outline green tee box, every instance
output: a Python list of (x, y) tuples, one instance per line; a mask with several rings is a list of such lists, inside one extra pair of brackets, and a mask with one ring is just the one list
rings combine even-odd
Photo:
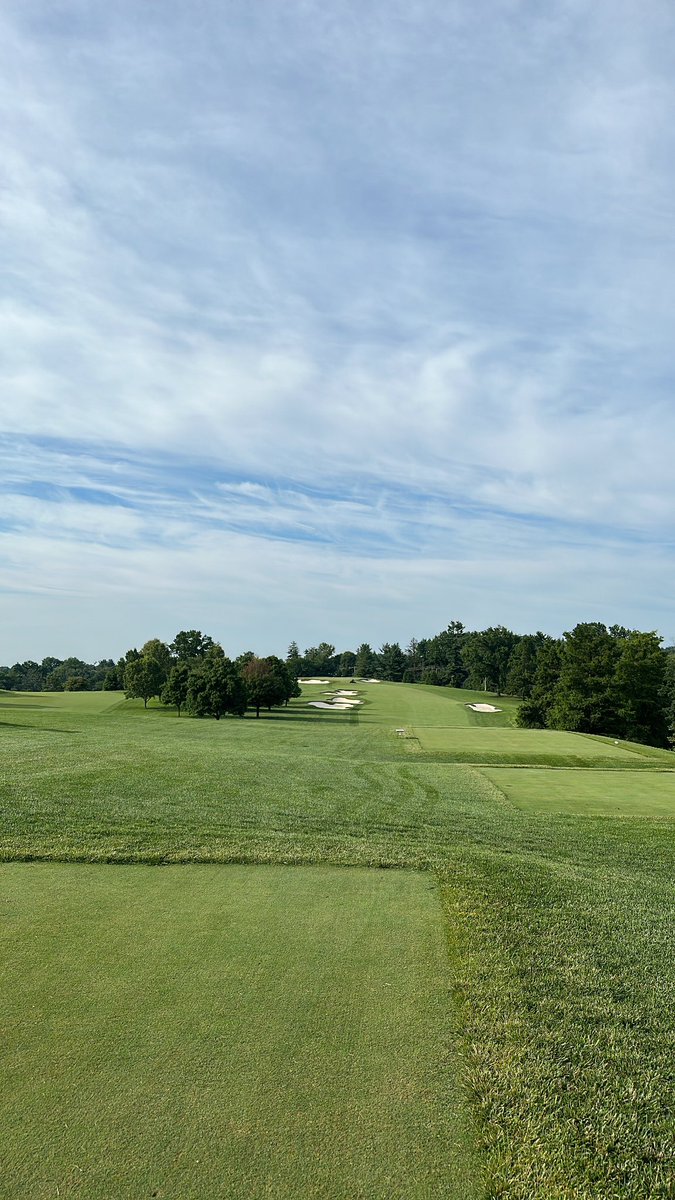
[(207, 1197), (473, 1197), (452, 1050), (454, 1027), (448, 992), (448, 969), (438, 889), (431, 877), (408, 871), (383, 872), (323, 867), (131, 867), (7, 864), (0, 869), (4, 902), (0, 1014), (3, 1036), (0, 1054), (3, 1198), (85, 1195), (90, 1200)]
[(628, 765), (635, 761), (635, 756), (622, 747), (606, 740), (571, 732), (506, 728), (429, 728), (419, 729), (415, 729), (423, 751), (454, 753), (468, 761), (497, 762), (543, 760), (550, 759), (561, 762), (582, 763), (586, 760), (621, 760)]
[(672, 772), (662, 772), (582, 770), (571, 772), (533, 768), (526, 771), (505, 767), (486, 769), (483, 773), (495, 783), (515, 807), (521, 810), (542, 814), (566, 813), (581, 817), (594, 817), (675, 818), (675, 777)]

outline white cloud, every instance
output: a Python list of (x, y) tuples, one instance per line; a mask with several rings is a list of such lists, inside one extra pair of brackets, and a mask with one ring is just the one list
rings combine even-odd
[[(221, 554), (246, 580), (247, 614), (268, 629), (273, 618), (257, 602), (260, 554), (311, 625), (313, 605), (291, 586), (293, 555), (320, 589), (327, 614), (345, 631), (345, 579), (371, 555), (379, 587), (348, 600), (366, 613), (387, 588), (388, 609), (419, 631), (455, 588), (474, 613), (485, 612), (484, 591), (497, 590), (506, 609), (550, 629), (569, 605), (614, 597), (647, 626), (662, 618), (675, 488), (672, 467), (673, 148), (672, 10), (657, 0), (646, 15), (604, 0), (590, 8), (574, 0), (545, 11), (507, 0), (494, 6), (491, 22), (470, 3), (297, 5), (204, 5), (201, 23), (179, 5), (53, 8), (33, 0), (2, 18), (0, 85), (5, 121), (0, 198), (6, 283), (0, 304), (0, 428), (11, 437), (0, 460), (5, 497), (0, 515), (6, 586), (35, 594), (38, 555), (50, 560), (57, 593), (136, 591), (148, 613), (157, 593), (139, 566), (153, 560), (168, 596), (187, 588), (194, 604), (220, 585), (207, 556)], [(535, 601), (509, 601), (526, 578)], [(111, 493), (118, 506), (87, 497), (86, 488)]]

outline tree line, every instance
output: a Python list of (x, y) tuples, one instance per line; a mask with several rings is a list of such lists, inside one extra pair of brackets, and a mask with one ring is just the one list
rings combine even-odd
[(248, 708), (254, 708), (258, 718), (261, 709), (287, 705), (290, 699), (301, 694), (300, 687), (288, 664), (276, 656), (257, 657), (251, 650), (232, 660), (226, 656), (221, 645), (197, 630), (180, 631), (169, 645), (157, 638), (147, 641), (140, 650), (130, 649), (107, 674), (103, 686), (107, 689), (124, 689), (127, 697), (143, 699), (145, 708), (150, 698), (157, 697), (161, 703), (176, 708), (179, 716), (183, 709), (193, 716), (219, 719), (227, 714), (243, 716)]
[(413, 639), (404, 650), (398, 643), (385, 643), (377, 653), (366, 642), (355, 651), (336, 655), (333, 647), (324, 643), (300, 653), (294, 641), (289, 648), (287, 660), (298, 674), (373, 676), (387, 680), (481, 690), (521, 697), (516, 721), (523, 727), (559, 729), (599, 734), (664, 747), (675, 744), (675, 647), (663, 649), (659, 635), (596, 622), (581, 623), (558, 639), (541, 632), (521, 636), (501, 625), (481, 631), (468, 631), (460, 621), (452, 621), (445, 630), (430, 638)]
[(243, 715), (247, 708), (273, 708), (299, 694), (297, 679), (303, 676), (368, 678), (478, 690), (521, 697), (517, 720), (524, 727), (576, 730), (661, 746), (675, 744), (675, 647), (664, 649), (657, 634), (593, 622), (579, 624), (558, 639), (540, 632), (520, 636), (502, 625), (472, 632), (454, 620), (444, 630), (430, 638), (412, 639), (404, 650), (399, 643), (385, 643), (376, 651), (368, 643), (338, 653), (327, 641), (301, 651), (293, 640), (284, 660), (272, 655), (262, 658), (249, 651), (231, 661), (213, 638), (196, 630), (181, 631), (168, 645), (157, 638), (127, 652), (117, 662), (107, 658), (94, 665), (74, 658), (63, 660), (52, 658), (0, 668), (0, 688), (15, 691), (117, 689), (147, 702), (153, 697), (196, 716)]

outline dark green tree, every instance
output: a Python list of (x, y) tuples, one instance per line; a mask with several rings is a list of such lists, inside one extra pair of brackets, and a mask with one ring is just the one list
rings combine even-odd
[(618, 713), (620, 720), (622, 736), (629, 740), (655, 746), (667, 747), (669, 743), (668, 717), (664, 703), (664, 688), (666, 680), (667, 656), (661, 646), (661, 640), (655, 632), (631, 631), (619, 640), (620, 653), (616, 667), (615, 681), (618, 698)]
[(335, 657), (335, 647), (329, 643), (323, 642), (317, 647), (310, 647), (305, 650), (303, 661), (303, 673), (312, 676), (330, 676), (336, 674), (337, 664)]
[(197, 630), (179, 631), (170, 645), (170, 650), (177, 661), (186, 661), (190, 662), (204, 657), (215, 644), (212, 638)]
[(124, 678), (126, 698), (138, 698), (143, 699), (145, 709), (149, 699), (160, 694), (164, 681), (162, 669), (154, 658), (147, 656), (142, 656), (126, 664)]
[(291, 671), (287, 662), (283, 661), (278, 656), (271, 655), (265, 659), (272, 667), (279, 681), (279, 685), (283, 695), (283, 703), (287, 706), (290, 699), (301, 695), (301, 689), (296, 678)]
[(505, 690), (507, 694), (527, 699), (531, 697), (536, 675), (539, 652), (546, 640), (546, 635), (540, 632), (533, 635), (524, 635), (515, 646), (510, 658)]
[(139, 651), (135, 648), (130, 648), (121, 656), (116, 665), (120, 681), (121, 687), (125, 688), (125, 675), (127, 666), (132, 662), (136, 661), (141, 658)]
[(621, 651), (620, 640), (613, 636), (602, 623), (595, 622), (577, 624), (573, 631), (564, 633), (560, 676), (554, 702), (549, 715), (549, 725), (553, 728), (614, 736), (621, 736), (620, 698), (616, 681), (616, 670)]
[(404, 682), (417, 683), (421, 681), (424, 668), (424, 659), (420, 649), (420, 642), (413, 637), (406, 648), (405, 655), (406, 662), (403, 676)]
[(168, 678), (163, 687), (160, 698), (163, 705), (176, 707), (179, 718), (182, 710), (186, 703), (188, 694), (190, 670), (190, 663), (181, 660), (171, 668)]
[(211, 717), (218, 720), (228, 713), (244, 717), (247, 702), (244, 684), (234, 663), (224, 655), (222, 648), (216, 642), (190, 671), (187, 701), (186, 707), (191, 714), (198, 717)]
[[(53, 672), (57, 671), (63, 661), (53, 656), (47, 656), (42, 661), (40, 665), (40, 670), (43, 677), (45, 690), (52, 690), (48, 688), (48, 681)], [(55, 690), (60, 690), (62, 684)]]
[(670, 647), (664, 652), (665, 656), (664, 681), (662, 692), (662, 699), (670, 745), (675, 747), (675, 647)]
[(84, 691), (88, 690), (88, 681), (84, 676), (80, 675), (78, 676), (69, 676), (65, 681), (63, 687), (63, 691)]
[(518, 636), (503, 626), (490, 627), (482, 632), (471, 633), (463, 644), (461, 651), (462, 659), (467, 672), (466, 686), (476, 689), (490, 690), (500, 694), (505, 690), (511, 656), (518, 641)]
[(426, 675), (425, 682), (432, 680), (436, 684), (458, 688), (464, 686), (468, 673), (468, 669), (464, 661), (462, 651), (470, 635), (461, 622), (452, 620), (444, 631), (432, 638), (422, 640), (419, 644), (419, 650), (424, 662), (424, 673), (431, 671), (431, 675)]
[(352, 651), (345, 650), (340, 654), (339, 659), (337, 673), (340, 677), (352, 678), (355, 670), (356, 654)]
[(406, 666), (406, 660), (399, 643), (385, 643), (380, 649), (378, 656), (379, 666), (379, 672), (383, 679), (394, 682), (401, 682)]
[(286, 663), (291, 674), (297, 679), (303, 672), (303, 663), (297, 642), (293, 641), (289, 645), (286, 659)]
[(107, 671), (103, 681), (103, 690), (117, 691), (123, 689), (123, 677), (120, 676), (119, 668), (115, 665)]
[(376, 657), (371, 647), (368, 643), (362, 643), (357, 650), (354, 668), (354, 675), (360, 677), (367, 677), (372, 675), (377, 668), (377, 662)]
[(545, 635), (537, 653), (537, 662), (530, 696), (520, 706), (516, 715), (516, 722), (520, 727), (537, 728), (548, 728), (551, 711), (556, 700), (562, 663), (562, 640), (550, 638)]
[(158, 638), (154, 638), (147, 641), (141, 648), (141, 656), (150, 657), (157, 662), (161, 669), (163, 677), (163, 683), (167, 680), (174, 661), (173, 655), (167, 644), (163, 642)]
[(283, 664), (277, 658), (276, 663), (270, 658), (253, 658), (242, 668), (242, 678), (244, 683), (248, 705), (255, 708), (257, 718), (259, 718), (261, 706), (268, 709), (285, 703), (291, 687), (290, 676), (277, 668), (276, 664), (283, 668)]
[(43, 679), (41, 669), (38, 663), (31, 660), (27, 660), (21, 663), (14, 664), (10, 669), (10, 689), (21, 691), (42, 691)]

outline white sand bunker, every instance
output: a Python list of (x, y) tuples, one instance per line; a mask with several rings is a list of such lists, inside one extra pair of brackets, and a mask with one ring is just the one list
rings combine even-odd
[(493, 713), (501, 712), (501, 709), (489, 704), (483, 703), (470, 703), (465, 705), (476, 712)]
[(371, 684), (376, 684), (380, 682), (380, 680), (373, 678), (369, 678), (371, 679), (366, 679), (365, 682)]
[(363, 700), (355, 699), (357, 692), (344, 689), (332, 689), (334, 690), (324, 692), (325, 700), (309, 701), (308, 706), (334, 711), (348, 711), (362, 704)]
[(298, 681), (300, 684), (319, 685), (325, 685), (329, 684), (330, 680), (322, 678), (299, 678)]

